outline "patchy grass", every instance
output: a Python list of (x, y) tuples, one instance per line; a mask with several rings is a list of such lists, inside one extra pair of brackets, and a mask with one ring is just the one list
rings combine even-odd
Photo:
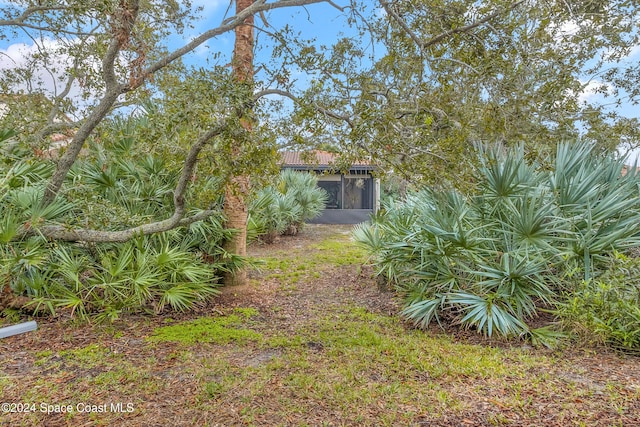
[(349, 235), (335, 235), (330, 238), (326, 239), (315, 245), (310, 246), (319, 252), (314, 257), (316, 262), (323, 264), (329, 264), (338, 266), (363, 264), (367, 259), (367, 254), (364, 249), (353, 244)]
[(278, 280), (281, 284), (281, 290), (291, 293), (299, 289), (298, 282), (307, 281), (320, 278), (320, 272), (328, 266), (336, 266), (363, 265), (367, 259), (367, 254), (363, 249), (353, 244), (348, 233), (341, 233), (333, 233), (319, 242), (293, 252), (297, 255), (293, 256), (291, 251), (278, 251), (267, 257), (260, 259), (260, 268), (265, 278)]
[(148, 339), (151, 342), (161, 342), (166, 341), (177, 342), (185, 344), (204, 343), (226, 344), (232, 342), (242, 343), (249, 341), (257, 341), (263, 336), (259, 333), (243, 327), (253, 316), (257, 315), (257, 310), (249, 308), (235, 309), (233, 314), (217, 317), (205, 317), (190, 321), (174, 325), (156, 328)]
[[(640, 369), (636, 359), (587, 349), (559, 351), (538, 350), (521, 343), (470, 341), (461, 336), (447, 336), (441, 331), (421, 331), (410, 328), (389, 309), (392, 295), (379, 292), (373, 279), (362, 274), (363, 253), (350, 242), (348, 234), (320, 228), (310, 228), (324, 233), (306, 241), (303, 235), (264, 250), (262, 270), (247, 289), (229, 288), (214, 306), (195, 315), (131, 319), (109, 326), (49, 324), (34, 332), (0, 341), (0, 393), (7, 402), (72, 406), (72, 412), (10, 412), (0, 415), (0, 426), (150, 425), (197, 426), (421, 426), (487, 426), (496, 425), (593, 426), (640, 425)], [(107, 405), (106, 411), (79, 411), (83, 404)]]
[(75, 349), (60, 351), (58, 354), (60, 358), (64, 360), (65, 363), (72, 365), (76, 365), (85, 368), (90, 368), (98, 366), (110, 357), (118, 359), (120, 356), (111, 354), (110, 350), (102, 344), (94, 343), (86, 346)]

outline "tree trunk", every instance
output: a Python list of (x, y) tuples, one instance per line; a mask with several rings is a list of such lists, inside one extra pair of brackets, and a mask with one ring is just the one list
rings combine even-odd
[[(247, 200), (250, 190), (250, 180), (248, 176), (232, 176), (225, 189), (225, 197), (224, 210), (227, 220), (227, 228), (239, 230), (225, 247), (228, 252), (242, 256), (246, 255), (247, 219), (248, 212), (247, 205)], [(244, 22), (235, 29), (235, 42), (232, 63), (234, 75), (238, 83), (251, 85), (253, 81), (253, 48), (254, 43), (253, 28), (254, 20), (253, 16), (249, 16)], [(245, 284), (247, 280), (246, 270), (239, 270), (234, 274), (228, 275), (225, 279), (225, 284), (240, 285)], [(252, 125), (250, 117), (250, 111), (240, 111), (242, 126), (248, 131), (252, 131)], [(253, 0), (236, 0), (236, 14), (253, 5)], [(243, 152), (243, 140), (236, 140), (232, 152), (232, 156), (241, 156)]]

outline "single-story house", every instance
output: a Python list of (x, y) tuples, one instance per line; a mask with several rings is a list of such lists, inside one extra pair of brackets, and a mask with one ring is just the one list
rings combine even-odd
[(372, 175), (375, 168), (370, 162), (364, 161), (355, 162), (344, 174), (336, 170), (336, 155), (325, 151), (314, 151), (310, 153), (292, 152), (281, 152), (282, 163), (280, 168), (315, 173), (318, 177), (318, 186), (327, 192), (328, 198), (325, 209), (321, 215), (310, 222), (320, 224), (357, 224), (368, 220), (371, 214), (379, 210), (380, 202), (380, 181)]

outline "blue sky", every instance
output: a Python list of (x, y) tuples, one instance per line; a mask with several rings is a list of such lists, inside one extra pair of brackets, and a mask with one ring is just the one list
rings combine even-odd
[[(344, 16), (340, 11), (326, 4), (312, 4), (304, 7), (282, 8), (271, 11), (261, 16), (256, 16), (255, 20), (258, 27), (265, 27), (265, 20), (269, 26), (267, 30), (277, 30), (287, 25), (302, 32), (304, 36), (315, 37), (321, 42), (329, 43), (336, 38), (338, 34), (349, 31), (345, 23)], [(175, 46), (201, 33), (207, 29), (217, 26), (227, 17), (232, 16), (235, 11), (235, 4), (229, 10), (229, 2), (217, 0), (210, 2), (203, 0), (198, 0), (193, 3), (204, 7), (201, 19), (197, 22), (193, 30), (185, 33), (184, 37), (175, 40)], [(220, 50), (230, 54), (234, 40), (234, 33), (228, 33), (211, 40), (203, 46), (197, 49), (195, 61), (207, 54), (207, 51)], [(259, 39), (266, 37), (258, 31), (256, 35)], [(335, 4), (346, 3), (337, 0)]]

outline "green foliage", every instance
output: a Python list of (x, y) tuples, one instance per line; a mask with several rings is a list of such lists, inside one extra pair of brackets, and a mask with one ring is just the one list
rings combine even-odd
[(640, 352), (640, 258), (616, 252), (607, 258), (600, 270), (600, 274), (590, 280), (583, 281), (560, 303), (556, 312), (566, 327), (585, 339), (603, 342), (625, 351)]
[(303, 173), (290, 170), (283, 170), (280, 175), (280, 183), (278, 187), (281, 193), (290, 194), (300, 208), (299, 220), (293, 225), (300, 225), (305, 221), (312, 219), (318, 216), (325, 207), (326, 199), (326, 195), (325, 191), (317, 186), (317, 177), (309, 173)]
[(236, 309), (233, 314), (214, 318), (206, 317), (183, 323), (164, 327), (156, 329), (148, 340), (152, 342), (162, 342), (166, 341), (177, 342), (188, 344), (199, 343), (204, 343), (227, 344), (231, 342), (243, 342), (260, 340), (262, 334), (243, 327), (251, 318), (257, 315), (256, 309)]
[(596, 154), (591, 144), (577, 143), (558, 146), (554, 170), (548, 171), (528, 162), (522, 149), (481, 149), (477, 172), (479, 193), (467, 196), (457, 191), (438, 191), (426, 189), (409, 195), (404, 201), (387, 203), (384, 213), (374, 218), (372, 224), (357, 227), (354, 233), (355, 239), (370, 251), (378, 272), (392, 282), (405, 297), (404, 315), (423, 328), (433, 321), (444, 321), (474, 328), (489, 336), (495, 333), (506, 336), (528, 335), (541, 343), (552, 342), (555, 334), (545, 330), (531, 331), (527, 324), (540, 310), (558, 301), (567, 289), (566, 277), (571, 273), (580, 275), (588, 281), (601, 259), (614, 251), (638, 245), (640, 241), (634, 225), (640, 223), (640, 205), (638, 201), (638, 176), (632, 173), (622, 176), (623, 160)]
[[(220, 211), (219, 198), (209, 207), (219, 210), (204, 220), (163, 233), (133, 239), (124, 243), (74, 243), (48, 240), (37, 231), (39, 227), (54, 224), (62, 224), (78, 228), (100, 228), (108, 230), (117, 230), (172, 216), (173, 193), (178, 177), (178, 170), (163, 158), (146, 153), (134, 136), (140, 134), (145, 123), (144, 118), (113, 123), (119, 138), (91, 144), (89, 153), (76, 162), (69, 177), (70, 187), (51, 204), (44, 206), (40, 203), (43, 192), (42, 182), (51, 174), (53, 164), (47, 160), (17, 156), (9, 162), (0, 163), (0, 275), (13, 295), (28, 297), (31, 301), (27, 309), (55, 313), (61, 310), (84, 319), (112, 320), (131, 312), (159, 312), (168, 308), (182, 311), (218, 293), (218, 280), (222, 272), (231, 272), (243, 264), (242, 260), (225, 252), (220, 245), (230, 234), (223, 228), (224, 219)], [(193, 185), (201, 190), (220, 194), (220, 184), (214, 176)], [(200, 212), (188, 199), (187, 204), (189, 215)], [(20, 237), (25, 228), (35, 232), (29, 237)]]
[[(292, 140), (307, 146), (329, 139), (332, 148), (353, 159), (373, 159), (383, 175), (390, 172), (407, 180), (432, 185), (450, 184), (467, 190), (474, 181), (473, 149), (469, 141), (499, 141), (504, 144), (525, 144), (530, 158), (544, 159), (555, 151), (556, 142), (585, 137), (604, 150), (615, 151), (622, 141), (627, 149), (638, 144), (638, 118), (625, 118), (618, 107), (629, 94), (638, 95), (638, 70), (628, 55), (640, 36), (633, 22), (639, 11), (636, 4), (623, 0), (603, 2), (597, 13), (585, 13), (578, 2), (552, 1), (529, 4), (501, 1), (398, 0), (380, 5), (386, 11), (362, 26), (372, 33), (338, 39), (330, 48), (302, 40), (295, 31), (282, 35), (283, 41), (273, 51), (274, 57), (285, 58), (301, 67), (331, 71), (331, 78), (318, 77), (305, 92), (293, 118), (285, 116), (283, 127), (291, 130)], [(370, 38), (385, 47), (372, 54), (358, 41)], [(349, 121), (327, 120), (325, 111), (333, 111), (332, 118), (347, 117)], [(300, 137), (300, 129), (314, 133)], [(317, 105), (324, 107), (318, 114)]]
[(252, 201), (249, 208), (250, 216), (250, 236), (263, 235), (263, 240), (271, 243), (278, 234), (296, 234), (305, 222), (319, 215), (324, 208), (327, 197), (325, 191), (317, 186), (317, 179), (313, 174), (284, 169), (280, 174), (276, 185), (266, 187), (260, 190)]
[(217, 293), (217, 282), (214, 269), (190, 252), (182, 250), (163, 236), (139, 238), (123, 244), (97, 245), (91, 248), (83, 248), (71, 245), (50, 245), (42, 244), (33, 249), (39, 254), (38, 262), (25, 263), (21, 270), (14, 270), (14, 279), (11, 284), (15, 293), (25, 294), (32, 299), (32, 303), (36, 308), (45, 307), (53, 312), (63, 309), (83, 319), (113, 320), (125, 313), (144, 310), (159, 312), (168, 306), (175, 310), (182, 310)]
[(250, 212), (251, 236), (264, 235), (263, 240), (269, 243), (273, 242), (274, 238), (278, 235), (284, 233), (288, 227), (300, 218), (301, 212), (301, 208), (296, 202), (294, 198), (290, 195), (280, 193), (272, 187), (268, 187), (260, 190), (250, 204)]

